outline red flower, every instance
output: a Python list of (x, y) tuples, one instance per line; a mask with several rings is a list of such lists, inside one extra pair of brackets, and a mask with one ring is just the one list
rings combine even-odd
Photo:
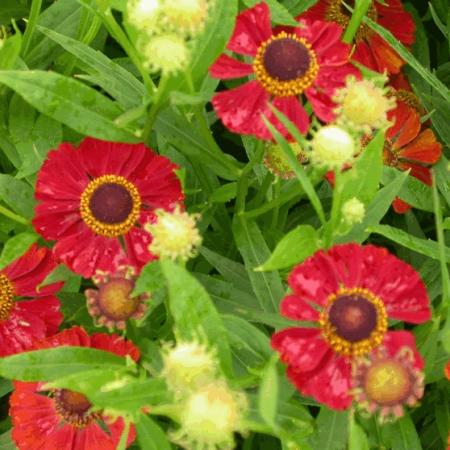
[[(36, 188), (36, 197), (39, 202), (33, 222), (36, 229), (44, 238), (57, 241), (53, 251), (57, 258), (66, 264), (75, 272), (85, 277), (90, 277), (98, 270), (114, 270), (127, 259), (139, 268), (153, 257), (147, 249), (152, 237), (142, 229), (142, 225), (149, 220), (156, 208), (170, 209), (183, 199), (180, 183), (174, 172), (175, 166), (166, 158), (156, 154), (142, 144), (124, 144), (107, 142), (86, 137), (77, 149), (66, 143), (62, 144), (58, 149), (50, 152), (39, 173)], [(125, 243), (126, 255), (120, 243)]]
[[(124, 422), (122, 418), (113, 419), (99, 412), (90, 412), (91, 404), (85, 396), (79, 393), (64, 389), (56, 389), (49, 393), (44, 390), (44, 383), (26, 382), (15, 381), (14, 385), (15, 389), (10, 398), (10, 414), (13, 426), (12, 437), (19, 450), (33, 450), (37, 449), (54, 450), (115, 450), (117, 446), (124, 428)], [(36, 344), (35, 349), (55, 347), (63, 345), (89, 347), (95, 348), (111, 352), (121, 356), (129, 355), (136, 361), (140, 358), (139, 350), (131, 343), (116, 335), (95, 334), (90, 337), (81, 327), (74, 327)], [(128, 439), (128, 446), (133, 442), (135, 435), (135, 429), (131, 427)]]
[(223, 53), (210, 69), (211, 76), (221, 79), (241, 78), (254, 74), (255, 78), (236, 88), (216, 94), (211, 100), (216, 112), (226, 127), (236, 133), (253, 135), (259, 138), (270, 140), (272, 136), (262, 120), (263, 114), (286, 136), (287, 132), (271, 111), (270, 103), (288, 117), (299, 129), (302, 133), (306, 133), (309, 126), (309, 117), (300, 100), (299, 96), (304, 93), (311, 104), (314, 112), (322, 121), (329, 122), (335, 119), (334, 109), (335, 105), (331, 99), (336, 88), (344, 86), (346, 77), (350, 74), (358, 75), (358, 71), (348, 62), (350, 47), (340, 41), (342, 30), (339, 26), (318, 21), (314, 22), (306, 21), (297, 28), (271, 29), (269, 9), (265, 3), (261, 3), (241, 13), (237, 18), (235, 29), (227, 48), (235, 53), (252, 57), (252, 62), (248, 63), (237, 60)]
[(444, 373), (447, 379), (450, 381), (450, 360), (449, 360), (446, 365), (444, 369)]
[[(355, 36), (356, 46), (352, 59), (375, 71), (393, 73), (398, 73), (404, 62), (393, 48), (367, 25), (361, 24)], [(414, 42), (415, 24), (410, 14), (405, 11), (400, 0), (386, 0), (385, 2), (373, 1), (368, 11), (367, 16), (392, 33), (402, 44), (409, 46)], [(345, 29), (348, 25), (351, 15), (342, 4), (341, 0), (320, 0), (301, 16), (313, 20), (324, 20), (337, 23)]]
[(288, 281), (293, 292), (281, 301), (281, 314), (295, 320), (317, 322), (318, 328), (288, 328), (272, 335), (272, 346), (281, 353), (282, 360), (288, 365), (287, 375), (302, 394), (310, 396), (334, 409), (345, 409), (352, 403), (349, 391), (351, 384), (351, 362), (353, 357), (367, 355), (382, 343), (390, 351), (394, 352), (394, 346), (403, 345), (399, 335), (387, 330), (387, 318), (421, 323), (431, 318), (429, 302), (425, 287), (418, 274), (413, 268), (381, 248), (370, 245), (364, 246), (352, 243), (333, 247), (328, 252), (320, 251), (295, 268), (290, 275)]
[(63, 283), (57, 283), (46, 286), (38, 290), (37, 286), (51, 273), (56, 266), (50, 251), (46, 248), (39, 248), (33, 244), (25, 254), (0, 271), (0, 357), (24, 351), (32, 345), (34, 340), (41, 339), (56, 333), (63, 319), (60, 309), (60, 302), (55, 296), (56, 292), (61, 288)]
[[(388, 113), (388, 118), (395, 123), (387, 132), (383, 156), (385, 165), (389, 165), (397, 168), (401, 170), (406, 170), (410, 169), (410, 174), (424, 183), (428, 185), (432, 185), (431, 175), (429, 166), (438, 162), (441, 156), (442, 150), (442, 146), (437, 140), (432, 130), (428, 128), (423, 129), (421, 125), (419, 113), (416, 109), (409, 106), (404, 102), (399, 102), (396, 109)], [(394, 210), (398, 213), (405, 213), (412, 207), (398, 198), (393, 201)]]

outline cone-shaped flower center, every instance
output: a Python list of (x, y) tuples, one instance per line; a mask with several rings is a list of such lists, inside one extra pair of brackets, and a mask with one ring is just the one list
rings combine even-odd
[(116, 237), (127, 233), (133, 226), (138, 218), (141, 205), (141, 200), (137, 187), (123, 177), (115, 175), (105, 175), (94, 179), (90, 182), (83, 192), (80, 199), (80, 213), (84, 221), (96, 234), (109, 237)]
[(0, 273), (0, 321), (8, 319), (13, 308), (14, 302), (14, 288), (11, 282), (6, 275)]
[[(348, 26), (352, 13), (342, 4), (341, 0), (331, 0), (328, 4), (325, 17), (325, 21), (332, 21), (338, 24), (344, 28), (344, 30)], [(362, 23), (359, 27), (356, 33), (355, 39), (357, 43), (358, 42), (370, 35), (372, 31), (368, 25)], [(376, 22), (378, 15), (376, 9), (372, 1), (367, 12), (367, 17)], [(347, 4), (353, 8), (355, 4), (354, 0), (348, 0)]]
[(66, 422), (73, 426), (80, 428), (84, 427), (95, 418), (98, 416), (94, 413), (88, 413), (92, 405), (89, 401), (83, 394), (69, 390), (64, 389), (60, 389), (55, 392), (54, 398), (57, 412), (64, 420)]
[(371, 366), (367, 371), (364, 385), (367, 396), (372, 400), (381, 405), (392, 405), (398, 403), (402, 403), (408, 396), (411, 389), (411, 381), (408, 370), (399, 362), (394, 360), (385, 360)]
[(114, 320), (126, 320), (131, 317), (141, 302), (139, 296), (132, 297), (131, 294), (134, 288), (134, 281), (123, 278), (119, 278), (117, 279), (112, 279), (108, 282), (100, 287), (98, 294), (98, 305), (104, 315)]
[(354, 356), (366, 354), (381, 343), (387, 328), (387, 317), (383, 302), (371, 292), (362, 288), (341, 288), (337, 293), (330, 296), (326, 307), (321, 313), (320, 322), (323, 336), (336, 352), (347, 356)]
[(309, 51), (302, 42), (293, 38), (288, 37), (274, 40), (267, 45), (263, 57), (264, 66), (269, 75), (282, 81), (290, 81), (303, 76), (309, 68), (311, 59), (309, 55)]
[(259, 47), (253, 66), (256, 78), (270, 94), (277, 96), (290, 96), (300, 94), (312, 84), (318, 73), (319, 67), (317, 63), (315, 52), (311, 49), (311, 45), (303, 38), (299, 38), (298, 35), (281, 32), (280, 34), (273, 36)]

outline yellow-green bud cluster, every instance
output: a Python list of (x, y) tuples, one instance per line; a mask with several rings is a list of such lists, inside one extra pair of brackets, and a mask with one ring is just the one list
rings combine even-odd
[(355, 197), (354, 197), (344, 203), (341, 210), (343, 219), (347, 224), (352, 225), (359, 223), (361, 223), (365, 215), (365, 207), (363, 203)]
[(346, 86), (338, 90), (333, 99), (338, 105), (335, 111), (337, 115), (336, 123), (356, 132), (370, 135), (374, 129), (386, 128), (390, 124), (387, 118), (388, 111), (394, 109), (396, 105), (395, 98), (389, 95), (389, 89), (384, 87), (378, 87), (373, 80), (362, 79), (358, 80), (351, 76), (346, 79)]
[(155, 210), (156, 218), (155, 223), (147, 223), (143, 228), (152, 235), (152, 241), (149, 247), (150, 252), (157, 256), (174, 260), (186, 261), (196, 255), (198, 248), (201, 244), (202, 240), (196, 225), (200, 216), (197, 214), (189, 214), (183, 211), (177, 206), (173, 211)]
[(150, 71), (168, 74), (179, 72), (186, 67), (190, 59), (190, 41), (195, 38), (203, 31), (213, 0), (129, 0), (127, 8), (127, 20), (130, 25), (139, 32), (137, 44), (144, 58), (144, 62)]

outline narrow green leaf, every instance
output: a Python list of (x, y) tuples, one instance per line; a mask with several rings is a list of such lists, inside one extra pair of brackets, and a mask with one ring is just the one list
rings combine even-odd
[(87, 45), (69, 37), (42, 26), (38, 26), (38, 30), (60, 45), (66, 50), (78, 58), (77, 65), (86, 70), (88, 74), (99, 76), (101, 81), (101, 86), (111, 95), (116, 98), (123, 108), (128, 109), (132, 108), (141, 103), (145, 93), (144, 85), (133, 75), (121, 66), (114, 62), (103, 53), (93, 49)]
[(356, 422), (354, 417), (350, 422), (348, 450), (368, 450), (370, 449), (368, 441), (366, 434), (362, 428)]
[(311, 225), (300, 225), (283, 236), (277, 245), (269, 259), (261, 266), (255, 270), (268, 271), (281, 269), (293, 266), (293, 265), (304, 261), (309, 256), (313, 254), (320, 246), (320, 242), (316, 231)]
[[(267, 5), (269, 6), (270, 10), (271, 21), (275, 23), (275, 24), (293, 26), (298, 26), (298, 23), (291, 14), (286, 7), (281, 4), (275, 0), (266, 0)], [(243, 3), (248, 7), (252, 7), (261, 2), (258, 0), (244, 0)]]
[(2, 0), (0, 11), (0, 25), (6, 25), (10, 23), (11, 19), (18, 19), (26, 16), (28, 12), (28, 8), (26, 3), (15, 0)]
[(205, 333), (209, 343), (217, 348), (218, 354), (222, 368), (226, 374), (231, 375), (231, 355), (226, 330), (208, 294), (201, 284), (188, 272), (183, 268), (168, 260), (161, 260), (162, 271), (165, 277), (169, 292), (170, 300), (169, 307), (175, 322), (176, 329), (181, 338), (189, 340), (196, 337), (197, 331)]
[[(17, 34), (4, 40), (2, 45), (0, 49), (0, 70), (6, 70), (14, 68), (16, 61), (20, 54), (22, 41), (22, 38), (20, 34)], [(0, 9), (0, 12), (3, 7), (3, 5)]]
[(67, 375), (94, 369), (120, 369), (125, 367), (126, 363), (126, 359), (111, 353), (91, 348), (73, 347), (68, 346), (55, 348), (26, 352), (6, 357), (0, 359), (0, 376), (10, 379), (25, 381), (52, 381)]
[(345, 42), (350, 44), (353, 40), (361, 24), (363, 18), (366, 13), (371, 5), (371, 0), (361, 0), (356, 2), (355, 1), (355, 6), (353, 10), (352, 15), (349, 22), (342, 39), (344, 43)]
[(237, 191), (237, 183), (233, 182), (234, 183), (228, 183), (219, 187), (211, 195), (209, 200), (213, 203), (225, 203), (231, 200), (236, 197)]
[(135, 425), (137, 430), (137, 439), (139, 444), (142, 449), (151, 450), (171, 450), (172, 448), (166, 436), (166, 434), (157, 423), (151, 418), (139, 412)]
[(316, 436), (317, 440), (314, 448), (325, 450), (342, 450), (346, 449), (348, 430), (348, 412), (341, 412), (330, 410), (326, 407), (322, 407), (317, 420), (318, 431)]
[[(439, 249), (438, 244), (436, 241), (421, 239), (411, 235), (404, 231), (387, 225), (376, 225), (368, 228), (368, 232), (379, 234), (411, 250), (429, 257), (433, 259), (439, 260)], [(444, 247), (445, 252), (444, 256), (447, 263), (450, 263), (450, 248)]]
[(422, 450), (422, 448), (414, 423), (407, 412), (404, 416), (392, 424), (386, 425), (383, 431), (391, 445), (391, 450)]
[(271, 312), (277, 312), (279, 303), (284, 294), (284, 289), (278, 274), (274, 272), (270, 273), (260, 272), (255, 272), (254, 269), (262, 265), (270, 256), (270, 252), (262, 234), (255, 222), (245, 220), (240, 217), (236, 217), (233, 223), (233, 233), (238, 248), (245, 262), (247, 272), (262, 311)]
[(278, 382), (277, 363), (278, 359), (277, 355), (273, 355), (263, 372), (260, 385), (258, 399), (258, 405), (259, 413), (266, 423), (272, 427), (275, 427), (275, 422), (277, 414), (278, 396)]
[(80, 133), (107, 140), (129, 142), (133, 142), (137, 139), (130, 133), (116, 126), (114, 120), (122, 112), (116, 104), (95, 90), (75, 80), (53, 72), (39, 71), (0, 71), (0, 82), (14, 90), (39, 111), (67, 125)]
[(33, 218), (34, 212), (34, 207), (35, 203), (34, 198), (34, 193), (32, 187), (23, 181), (18, 180), (10, 175), (0, 174), (0, 199), (15, 212), (29, 219)]
[(24, 254), (33, 243), (36, 242), (39, 236), (37, 234), (29, 232), (24, 232), (18, 234), (11, 238), (7, 240), (3, 248), (2, 252), (0, 256), (0, 270), (6, 266)]

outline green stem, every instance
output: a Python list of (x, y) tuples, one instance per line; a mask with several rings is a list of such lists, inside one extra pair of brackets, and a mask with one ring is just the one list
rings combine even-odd
[(33, 0), (32, 3), (27, 25), (23, 38), (22, 47), (22, 55), (25, 57), (27, 54), (35, 29), (37, 21), (39, 17), (42, 5), (42, 0)]
[(128, 420), (125, 420), (125, 425), (119, 442), (117, 448), (117, 450), (125, 450), (127, 446), (127, 442), (130, 429), (130, 420), (126, 419)]
[[(438, 246), (442, 283), (442, 297), (441, 314), (443, 318), (450, 310), (449, 308), (450, 304), (450, 278), (448, 268), (446, 261), (445, 250), (446, 248), (443, 227), (443, 220), (438, 191), (437, 189), (435, 173), (432, 170), (432, 179), (433, 201)], [(450, 327), (450, 314), (445, 327)]]
[(325, 244), (326, 248), (330, 248), (333, 243), (334, 232), (338, 224), (338, 220), (341, 207), (342, 191), (342, 187), (341, 170), (339, 169), (334, 170), (335, 176), (335, 186), (333, 192), (333, 200), (330, 219), (326, 227), (325, 236)]
[(152, 95), (156, 92), (156, 87), (148, 72), (143, 65), (139, 54), (115, 19), (110, 8), (105, 12), (98, 13), (100, 14), (107, 29), (113, 38), (120, 44), (140, 73), (142, 77), (147, 90)]
[(0, 214), (2, 214), (7, 217), (15, 221), (24, 225), (29, 225), (30, 223), (28, 220), (21, 216), (16, 214), (5, 207), (4, 208), (1, 204), (0, 207)]
[(149, 144), (149, 142), (153, 128), (154, 123), (158, 112), (161, 106), (161, 103), (163, 98), (163, 94), (167, 85), (169, 78), (163, 75), (160, 79), (156, 93), (154, 97), (152, 105), (149, 110), (142, 137), (144, 143)]
[[(203, 113), (203, 108), (199, 105), (195, 105), (193, 108), (195, 117), (201, 133), (206, 142), (209, 146), (213, 153), (220, 157), (221, 163), (235, 173), (241, 170), (226, 157), (217, 143), (214, 138), (211, 132), (208, 124)], [(195, 94), (195, 88), (193, 82), (192, 77), (188, 69), (187, 71), (186, 69), (185, 76), (186, 81), (190, 94)]]
[(355, 0), (355, 8), (351, 8), (344, 3), (344, 7), (351, 11), (352, 15), (344, 34), (342, 40), (344, 42), (350, 44), (353, 40), (360, 26), (362, 21), (370, 6), (373, 0)]
[(247, 194), (248, 188), (248, 176), (253, 169), (256, 164), (260, 163), (263, 157), (265, 148), (262, 141), (258, 141), (255, 153), (251, 159), (244, 168), (238, 181), (237, 190), (237, 194), (235, 207), (235, 211), (239, 214), (244, 213), (245, 209), (245, 199)]

